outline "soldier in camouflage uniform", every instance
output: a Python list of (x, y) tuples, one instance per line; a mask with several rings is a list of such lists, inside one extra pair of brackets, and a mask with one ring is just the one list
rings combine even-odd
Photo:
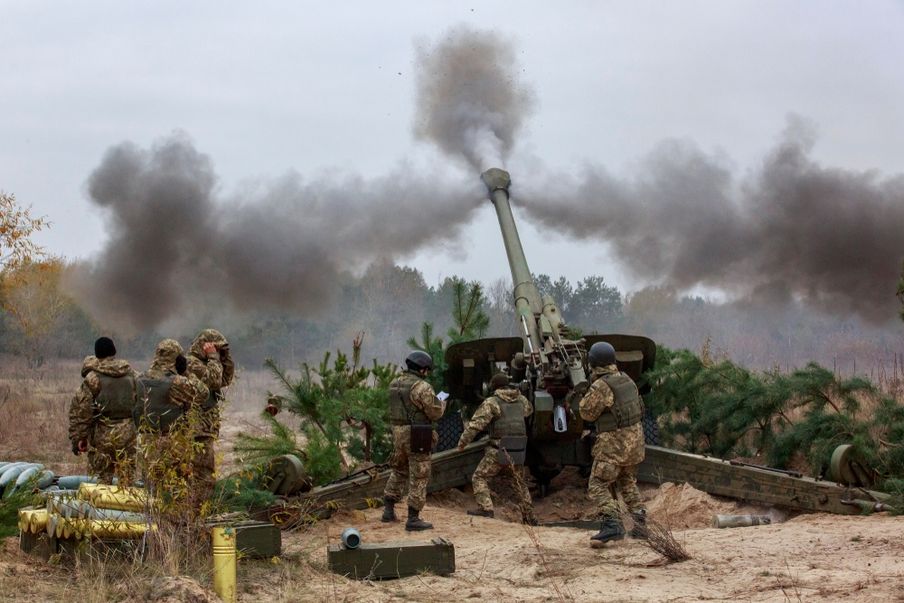
[(384, 491), (384, 507), (382, 522), (397, 521), (394, 505), (401, 499), (406, 483), (408, 487), (408, 516), (405, 529), (411, 531), (431, 529), (433, 525), (422, 520), (419, 515), (426, 502), (426, 491), (431, 471), (430, 449), (437, 442), (438, 434), (431, 430), (432, 443), (426, 451), (412, 451), (412, 429), (425, 430), (432, 429), (432, 423), (438, 420), (445, 411), (445, 403), (437, 398), (432, 387), (425, 379), (434, 366), (430, 355), (422, 351), (413, 351), (406, 358), (407, 370), (390, 384), (390, 414), (393, 436), (393, 454), (390, 460), (392, 470)]
[(187, 371), (188, 362), (179, 343), (173, 339), (164, 339), (158, 345), (155, 351), (155, 356), (149, 369), (139, 377), (139, 381), (156, 380), (166, 382), (169, 386), (166, 394), (167, 402), (177, 408), (181, 416), (193, 410), (199, 414), (202, 406), (209, 395), (209, 389), (196, 377)]
[(489, 428), (489, 439), (483, 458), (473, 473), (472, 482), (474, 494), (479, 509), (466, 511), (470, 515), (494, 517), (493, 503), (488, 481), (501, 473), (511, 480), (523, 522), (532, 525), (537, 525), (523, 470), (523, 464), (511, 464), (511, 457), (505, 459), (505, 464), (500, 463), (500, 439), (507, 436), (523, 438), (526, 445), (526, 428), (524, 419), (532, 414), (533, 409), (529, 401), (516, 389), (508, 387), (509, 380), (507, 375), (500, 373), (491, 378), (490, 387), (494, 394), (485, 400), (476, 411), (459, 439), (458, 450), (462, 451), (480, 432)]
[(224, 390), (233, 380), (235, 368), (226, 338), (218, 331), (213, 329), (205, 329), (193, 341), (188, 358), (188, 372), (198, 378), (209, 390), (208, 398), (202, 406), (201, 415), (201, 432), (197, 438), (197, 448), (194, 466), (194, 476), (198, 479), (199, 495), (202, 499), (208, 499), (213, 493), (215, 481), (215, 456), (214, 443), (219, 434), (220, 422), (220, 413), (219, 404), (224, 398)]
[(73, 453), (77, 455), (87, 451), (89, 471), (103, 483), (111, 483), (115, 475), (123, 483), (129, 483), (134, 477), (137, 432), (132, 419), (132, 414), (138, 399), (136, 375), (127, 362), (115, 358), (116, 350), (113, 341), (105, 336), (95, 341), (95, 355), (86, 357), (81, 372), (83, 381), (71, 404), (69, 412), (69, 435)]
[[(195, 452), (192, 446), (199, 428), (201, 407), (209, 395), (208, 388), (198, 379), (187, 371), (188, 362), (179, 343), (172, 339), (164, 339), (157, 346), (151, 367), (139, 377), (142, 400), (146, 406), (144, 410), (151, 416), (144, 416), (140, 427), (142, 435), (142, 448), (146, 470), (146, 478), (151, 485), (166, 489), (170, 501), (189, 500), (193, 508), (198, 509), (204, 500), (195, 500), (198, 490), (193, 472), (193, 461)], [(164, 421), (158, 420), (167, 411), (177, 418)]]
[(636, 482), (636, 467), (643, 461), (645, 451), (642, 425), (643, 403), (635, 383), (630, 377), (616, 368), (615, 349), (607, 342), (597, 342), (589, 349), (588, 358), (591, 369), (591, 386), (580, 402), (579, 408), (583, 421), (595, 424), (596, 438), (592, 453), (594, 459), (588, 486), (588, 495), (594, 504), (602, 521), (600, 531), (590, 539), (600, 543), (623, 539), (624, 530), (619, 514), (618, 505), (611, 492), (613, 486), (620, 493), (625, 504), (632, 514), (635, 526), (631, 533), (632, 537), (641, 538), (645, 535), (645, 511)]

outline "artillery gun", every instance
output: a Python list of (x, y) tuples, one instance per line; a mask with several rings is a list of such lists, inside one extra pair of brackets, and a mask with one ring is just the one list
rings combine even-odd
[[(592, 439), (583, 437), (585, 428), (576, 407), (589, 382), (586, 351), (596, 341), (607, 341), (615, 347), (617, 366), (637, 381), (642, 395), (648, 395), (651, 387), (640, 378), (654, 364), (656, 348), (654, 342), (646, 337), (620, 334), (587, 335), (579, 339), (572, 339), (554, 301), (549, 296), (541, 297), (529, 270), (509, 202), (509, 173), (493, 168), (481, 175), (498, 216), (513, 279), (513, 299), (522, 336), (480, 339), (451, 345), (446, 351), (446, 384), (452, 396), (466, 407), (475, 408), (489, 393), (487, 386), (493, 374), (503, 369), (533, 404), (534, 412), (528, 424), (527, 462), (542, 491), (565, 466), (575, 466), (588, 470), (592, 464)], [(887, 509), (889, 495), (867, 489), (859, 482), (849, 447), (841, 447), (832, 458), (834, 481), (803, 476), (799, 473), (672, 450), (656, 445), (647, 438), (646, 458), (638, 467), (638, 481), (659, 484), (667, 481), (687, 483), (708, 493), (760, 504), (780, 506), (794, 511), (856, 514)], [(359, 471), (336, 481), (297, 495), (319, 514), (328, 515), (334, 508), (366, 508), (382, 494), (390, 472), (384, 465)], [(483, 456), (487, 439), (477, 439), (460, 451), (449, 447), (432, 455), (432, 473), (428, 493), (466, 485)], [(566, 425), (556, 428), (556, 413), (565, 415)], [(268, 511), (277, 515), (293, 512), (278, 506)], [(585, 527), (581, 521), (552, 524)]]
[(488, 383), (493, 374), (503, 370), (533, 405), (534, 411), (528, 425), (528, 446), (527, 463), (542, 491), (564, 466), (575, 465), (588, 472), (592, 463), (591, 452), (592, 440), (584, 436), (585, 426), (576, 406), (589, 386), (586, 351), (596, 341), (607, 341), (615, 347), (618, 367), (638, 382), (644, 371), (652, 367), (655, 357), (655, 343), (646, 337), (617, 334), (591, 335), (573, 340), (554, 300), (550, 295), (541, 295), (531, 275), (513, 216), (509, 198), (510, 175), (502, 169), (491, 168), (481, 175), (497, 214), (513, 281), (513, 301), (521, 336), (474, 340), (449, 346), (444, 356), (447, 364), (446, 382), (451, 394), (467, 408), (472, 409), (488, 395)]

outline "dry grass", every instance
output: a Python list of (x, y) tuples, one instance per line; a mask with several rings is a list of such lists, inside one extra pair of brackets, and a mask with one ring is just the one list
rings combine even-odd
[[(638, 540), (641, 544), (661, 555), (669, 563), (686, 561), (692, 558), (686, 549), (675, 537), (670, 527), (647, 516), (646, 525), (639, 529), (644, 537)], [(630, 514), (622, 514), (622, 523), (631, 518)]]

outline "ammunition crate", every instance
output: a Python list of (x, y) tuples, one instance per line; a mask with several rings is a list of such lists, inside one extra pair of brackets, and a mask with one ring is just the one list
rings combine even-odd
[(340, 545), (329, 545), (327, 550), (328, 566), (332, 572), (354, 579), (385, 579), (400, 578), (426, 572), (438, 575), (448, 575), (455, 571), (454, 543), (440, 537), (427, 542), (402, 541), (379, 543), (362, 543), (357, 549), (347, 549)]
[(207, 527), (227, 526), (233, 528), (236, 533), (236, 549), (243, 558), (269, 558), (279, 556), (281, 552), (281, 533), (278, 527), (268, 522), (248, 520), (235, 523), (224, 521), (208, 522)]

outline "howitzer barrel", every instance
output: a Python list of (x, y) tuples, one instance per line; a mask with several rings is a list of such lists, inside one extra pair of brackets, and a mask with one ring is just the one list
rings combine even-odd
[(541, 342), (536, 323), (535, 316), (541, 314), (543, 309), (540, 295), (530, 272), (511, 209), (508, 190), (511, 182), (510, 173), (498, 168), (491, 168), (484, 172), (481, 177), (488, 190), (492, 202), (496, 210), (513, 279), (515, 304), (518, 314), (527, 330), (526, 335), (530, 343), (531, 351), (540, 353)]

